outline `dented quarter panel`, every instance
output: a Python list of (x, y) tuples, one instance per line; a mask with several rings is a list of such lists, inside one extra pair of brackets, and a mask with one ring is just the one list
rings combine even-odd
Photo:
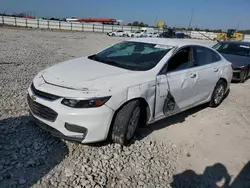
[(210, 101), (211, 96), (213, 92), (214, 88), (216, 84), (220, 78), (220, 74), (221, 68), (220, 63), (216, 62), (211, 64), (210, 64), (193, 68), (193, 72), (197, 75), (196, 78), (194, 78), (195, 83), (194, 88), (194, 104), (197, 104), (206, 102)]
[(232, 80), (233, 74), (233, 70), (231, 66), (228, 66), (229, 62), (225, 60), (222, 60), (220, 63), (222, 68), (220, 70), (220, 78), (223, 78), (227, 80), (227, 91), (230, 87), (230, 85)]

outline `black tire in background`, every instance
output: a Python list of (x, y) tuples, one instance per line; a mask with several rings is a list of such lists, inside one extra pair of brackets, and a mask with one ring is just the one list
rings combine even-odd
[(112, 35), (113, 36), (115, 36), (114, 32)]
[(138, 100), (134, 100), (124, 105), (116, 114), (114, 118), (112, 127), (111, 132), (111, 138), (114, 143), (117, 143), (121, 145), (126, 145), (133, 136), (134, 133), (138, 127), (140, 120), (141, 111), (139, 111), (140, 114), (138, 118), (138, 121), (132, 135), (129, 137), (127, 137), (128, 133), (129, 126), (134, 113), (138, 111), (139, 108), (140, 110), (140, 101)]
[[(217, 83), (212, 94), (211, 101), (210, 99), (209, 106), (214, 108), (220, 105), (222, 102), (224, 98), (226, 91), (226, 85), (225, 80), (224, 82), (221, 78)], [(220, 92), (219, 94), (217, 93)], [(222, 88), (222, 92), (221, 90)]]

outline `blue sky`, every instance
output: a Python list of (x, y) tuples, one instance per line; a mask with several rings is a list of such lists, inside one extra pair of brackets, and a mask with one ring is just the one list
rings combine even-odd
[(231, 28), (236, 28), (240, 22), (239, 29), (250, 29), (250, 0), (169, 0), (120, 0), (122, 1), (116, 0), (1, 0), (0, 12), (5, 12), (9, 13), (18, 12), (31, 12), (37, 16), (64, 17), (106, 17), (119, 19), (126, 23), (134, 21), (142, 21), (151, 25), (154, 25), (156, 20), (165, 21), (169, 26), (182, 27), (188, 27), (192, 11), (194, 9), (193, 21), (191, 27), (208, 28), (220, 28), (224, 29)]

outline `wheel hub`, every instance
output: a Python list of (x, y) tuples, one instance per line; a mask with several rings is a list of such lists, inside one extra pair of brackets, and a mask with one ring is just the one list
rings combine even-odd
[(222, 100), (224, 96), (224, 87), (225, 86), (221, 85), (216, 89), (215, 94), (214, 100), (215, 104), (219, 104)]

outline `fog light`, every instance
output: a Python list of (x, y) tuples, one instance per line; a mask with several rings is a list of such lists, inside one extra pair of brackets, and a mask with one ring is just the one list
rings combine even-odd
[(65, 123), (65, 128), (69, 131), (79, 133), (83, 133), (84, 135), (84, 137), (87, 133), (87, 129), (84, 127), (82, 127), (77, 125)]

